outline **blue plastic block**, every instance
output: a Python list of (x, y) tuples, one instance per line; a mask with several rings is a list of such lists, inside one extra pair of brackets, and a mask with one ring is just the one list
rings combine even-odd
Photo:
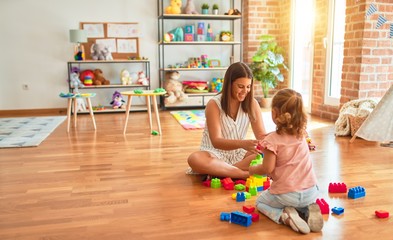
[(251, 225), (252, 221), (252, 216), (248, 214), (242, 212), (236, 211), (231, 213), (231, 223), (233, 223), (247, 227)]
[(221, 212), (220, 215), (220, 220), (223, 221), (230, 221), (231, 219), (231, 214), (226, 212)]
[(245, 198), (245, 193), (243, 192), (238, 192), (236, 196), (236, 200), (237, 202), (241, 202), (245, 201), (246, 197)]
[(344, 208), (340, 207), (333, 207), (332, 210), (333, 213), (339, 215), (343, 214), (344, 212)]
[(356, 186), (358, 187), (350, 188), (348, 192), (348, 197), (354, 199), (358, 198), (365, 197), (365, 195), (366, 193), (364, 188), (360, 186)]

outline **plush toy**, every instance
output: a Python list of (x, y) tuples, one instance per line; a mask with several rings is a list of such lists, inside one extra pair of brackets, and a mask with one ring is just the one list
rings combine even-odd
[(199, 14), (196, 10), (195, 5), (193, 1), (194, 0), (187, 0), (186, 6), (184, 10), (185, 14)]
[(80, 87), (84, 87), (84, 85), (79, 78), (79, 74), (75, 72), (72, 72), (70, 75), (70, 84), (72, 88), (74, 88), (73, 92), (75, 93), (79, 93), (79, 92), (78, 88)]
[(143, 85), (147, 85), (149, 84), (148, 79), (147, 79), (145, 74), (144, 71), (140, 71), (139, 73), (138, 71), (138, 76), (137, 83)]
[(184, 92), (182, 83), (179, 81), (180, 75), (178, 71), (167, 71), (169, 72), (165, 72), (165, 76), (164, 87), (167, 92), (167, 96), (165, 99), (165, 103), (168, 104), (172, 104), (176, 102), (177, 101), (182, 101), (187, 98), (187, 96)]
[(166, 7), (165, 12), (167, 14), (179, 14), (181, 13), (182, 1), (183, 0), (171, 0), (170, 2), (170, 6)]
[(124, 68), (121, 72), (120, 76), (122, 84), (123, 85), (131, 85), (132, 83), (132, 79), (130, 75), (129, 71), (128, 71), (125, 69)]
[(120, 109), (118, 108), (124, 109), (125, 107), (124, 105), (125, 101), (124, 101), (122, 96), (120, 92), (116, 91), (115, 91), (112, 96), (112, 101), (110, 103), (114, 109)]
[(93, 60), (113, 60), (113, 58), (111, 54), (110, 49), (103, 44), (92, 44), (90, 51), (91, 51), (91, 56)]
[(110, 81), (106, 79), (103, 75), (103, 73), (101, 69), (95, 69), (93, 72), (94, 75), (93, 82), (94, 85), (109, 85), (110, 83)]
[(179, 41), (184, 41), (184, 33), (183, 28), (179, 27), (169, 31), (170, 32), (164, 34), (164, 42)]

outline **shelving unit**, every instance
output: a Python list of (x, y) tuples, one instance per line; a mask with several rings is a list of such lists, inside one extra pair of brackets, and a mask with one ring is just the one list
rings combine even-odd
[[(169, 71), (178, 71), (180, 74), (180, 81), (205, 81), (210, 82), (213, 77), (223, 78), (227, 67), (233, 62), (242, 61), (242, 15), (225, 15), (222, 13), (218, 15), (208, 14), (165, 14), (165, 9), (167, 1), (158, 0), (158, 37), (159, 59), (159, 75), (160, 87), (164, 87), (165, 73)], [(196, 26), (200, 21), (205, 21), (220, 26), (212, 32), (216, 35), (221, 31), (231, 31), (233, 36), (234, 41), (203, 41), (179, 41), (165, 42), (163, 39), (164, 34), (177, 27), (183, 27), (186, 25), (191, 25)], [(188, 97), (182, 102), (177, 102), (173, 104), (165, 104), (165, 98), (161, 96), (161, 106), (163, 109), (170, 108), (183, 108), (188, 107), (203, 108), (209, 99), (217, 93), (187, 93)], [(204, 55), (204, 54), (216, 56), (212, 59), (219, 59), (221, 63), (219, 67), (203, 68), (175, 68), (169, 67), (181, 62), (185, 62), (189, 58)], [(221, 1), (217, 1), (221, 6), (222, 11), (237, 8), (241, 13), (243, 4), (242, 0), (230, 0), (225, 2)], [(227, 29), (219, 29), (221, 25), (225, 25)], [(200, 2), (195, 2), (195, 6), (199, 6)], [(215, 3), (212, 0), (211, 4)]]
[[(126, 68), (127, 70), (132, 66), (136, 69), (143, 70), (145, 73), (147, 78), (150, 79), (150, 60), (113, 60), (107, 61), (87, 60), (82, 61), (71, 61), (67, 62), (68, 74), (68, 79), (70, 79), (70, 74), (73, 67), (78, 67), (82, 71), (88, 69), (95, 70), (93, 69), (105, 67), (107, 70), (111, 68), (113, 71), (108, 78), (104, 71), (104, 76), (110, 80), (111, 84), (109, 85), (95, 85), (82, 87), (78, 88), (80, 92), (94, 92), (98, 95), (96, 97), (100, 96), (100, 91), (106, 89), (111, 89), (116, 90), (120, 92), (125, 91), (136, 90), (134, 89), (149, 90), (150, 88), (150, 80), (148, 85), (133, 84), (129, 85), (122, 85), (120, 79), (120, 70)], [(105, 109), (101, 110), (94, 110), (95, 113), (120, 112), (125, 112), (125, 109), (114, 109), (110, 106), (104, 105)], [(146, 111), (147, 107), (144, 105), (133, 105), (130, 111)], [(69, 92), (75, 92), (69, 81)], [(84, 111), (81, 113), (88, 113), (88, 111)], [(94, 101), (94, 98), (91, 100)], [(106, 102), (110, 102), (109, 100)]]

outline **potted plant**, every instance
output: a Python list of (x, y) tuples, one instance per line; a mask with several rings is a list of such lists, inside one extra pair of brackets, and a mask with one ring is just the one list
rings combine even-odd
[(213, 4), (212, 9), (214, 11), (212, 11), (214, 15), (218, 15), (218, 8), (219, 10), (218, 4)]
[(255, 80), (260, 82), (262, 88), (264, 100), (265, 99), (269, 98), (269, 91), (277, 86), (279, 82), (284, 82), (284, 77), (281, 70), (288, 70), (288, 69), (284, 61), (283, 52), (284, 52), (283, 48), (279, 47), (276, 40), (274, 36), (268, 35), (263, 35), (257, 38), (261, 41), (257, 52), (253, 55), (252, 60), (250, 67), (253, 73)]
[(204, 5), (203, 3), (201, 7), (202, 9), (202, 14), (208, 14), (208, 11), (210, 6), (206, 3), (204, 3)]

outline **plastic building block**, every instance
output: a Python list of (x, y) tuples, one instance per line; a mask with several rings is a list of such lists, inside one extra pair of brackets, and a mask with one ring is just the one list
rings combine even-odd
[(150, 133), (153, 135), (159, 135), (159, 132), (155, 130), (154, 130)]
[(321, 214), (329, 214), (329, 206), (325, 200), (321, 198), (322, 199), (317, 199), (316, 202), (319, 206), (321, 211)]
[(333, 207), (332, 210), (333, 213), (337, 215), (340, 215), (344, 213), (344, 208), (340, 207)]
[(233, 190), (234, 188), (234, 183), (231, 178), (226, 178), (222, 180), (221, 181), (222, 186), (223, 184), (224, 189), (229, 190)]
[(257, 189), (257, 187), (255, 186), (250, 186), (248, 191), (251, 195), (252, 196), (256, 196), (258, 192)]
[(235, 188), (235, 190), (241, 191), (245, 190), (246, 186), (245, 188), (245, 185), (241, 184), (236, 184), (234, 188)]
[(216, 188), (214, 189), (218, 188), (221, 188), (221, 182), (219, 178), (213, 178), (211, 181), (211, 188)]
[(244, 207), (243, 205), (243, 211), (249, 214), (253, 213), (255, 211), (255, 207), (249, 205), (245, 205)]
[(366, 191), (365, 193), (365, 188), (364, 188), (360, 186), (356, 186), (358, 187), (350, 188), (348, 192), (348, 197), (353, 199), (362, 198), (360, 197), (365, 197)]
[(256, 222), (259, 221), (259, 214), (257, 213), (251, 213), (252, 218), (252, 222)]
[(244, 180), (243, 180), (239, 179), (241, 180), (236, 180), (235, 182), (235, 186), (237, 184), (241, 184), (246, 185), (246, 181)]
[(252, 216), (248, 214), (237, 211), (231, 213), (231, 223), (233, 223), (247, 227), (251, 225), (252, 221)]
[(237, 202), (241, 202), (245, 201), (246, 197), (244, 192), (240, 192), (236, 194), (236, 200)]
[(220, 215), (220, 220), (223, 221), (228, 221), (228, 223), (231, 219), (231, 214), (226, 212), (221, 212)]
[(207, 181), (203, 181), (202, 184), (205, 186), (210, 188), (211, 186), (211, 180), (205, 180)]
[(345, 183), (329, 183), (329, 187), (328, 189), (329, 193), (346, 193), (347, 191), (347, 187)]
[(244, 192), (245, 196), (246, 199), (250, 199), (251, 198), (251, 194), (247, 192)]
[(389, 216), (389, 212), (382, 210), (377, 210), (376, 209), (375, 214), (378, 218), (388, 218)]

